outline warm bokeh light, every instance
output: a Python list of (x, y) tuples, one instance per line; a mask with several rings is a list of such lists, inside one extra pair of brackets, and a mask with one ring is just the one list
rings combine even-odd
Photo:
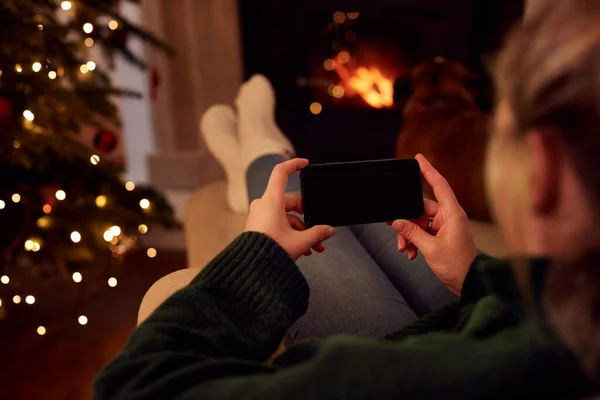
[(15, 66), (15, 70), (17, 73), (21, 73), (23, 70), (22, 66), (20, 64), (16, 64)]
[(350, 60), (350, 54), (346, 51), (340, 51), (342, 52), (338, 53), (337, 60), (342, 64), (347, 64)]
[(35, 303), (35, 297), (32, 295), (28, 295), (27, 297), (26, 295), (25, 302), (30, 305), (31, 305)]
[(315, 115), (317, 115), (321, 113), (322, 111), (322, 106), (321, 104), (317, 102), (313, 102), (310, 106), (310, 112)]
[(344, 12), (338, 11), (334, 13), (333, 18), (334, 22), (340, 24), (344, 23), (346, 19), (346, 15)]
[(100, 157), (97, 155), (95, 154), (90, 157), (90, 163), (93, 165), (98, 165), (100, 161)]
[(84, 43), (86, 46), (87, 47), (92, 47), (94, 44), (94, 40), (91, 38), (89, 37), (85, 39)]
[(95, 205), (96, 203), (97, 207), (102, 208), (106, 206), (108, 201), (107, 197), (104, 195), (98, 195), (95, 200)]
[(86, 74), (90, 71), (89, 70), (86, 64), (82, 64), (80, 67), (80, 71), (82, 74)]
[(77, 231), (73, 231), (70, 235), (70, 239), (75, 243), (79, 243), (81, 240), (81, 234)]
[(111, 20), (108, 25), (109, 29), (111, 30), (115, 30), (117, 29), (119, 25), (117, 21), (115, 20)]
[(34, 246), (34, 241), (30, 239), (29, 239), (25, 241), (24, 245), (24, 249), (27, 251), (32, 251)]
[(337, 85), (333, 87), (332, 92), (332, 96), (337, 98), (341, 98), (344, 96), (345, 92), (342, 86)]
[(154, 248), (150, 248), (147, 250), (147, 254), (149, 258), (153, 258), (156, 257), (157, 253), (157, 250)]
[(14, 203), (19, 203), (21, 199), (21, 197), (18, 193), (14, 193), (16, 194), (13, 194), (11, 198)]
[(78, 318), (78, 320), (79, 324), (84, 325), (86, 325), (88, 322), (88, 318), (84, 315), (80, 315)]
[(41, 244), (39, 242), (35, 241), (34, 240), (33, 245), (32, 251), (34, 252), (38, 252), (41, 248)]
[(6, 275), (2, 275), (4, 276), (0, 277), (0, 282), (3, 284), (8, 284), (10, 282), (10, 278)]
[(104, 232), (103, 237), (106, 242), (111, 242), (113, 240), (114, 236), (110, 230), (108, 230)]
[(140, 200), (139, 204), (142, 209), (147, 210), (150, 206), (150, 202), (149, 200), (144, 198)]
[(72, 274), (72, 278), (74, 282), (78, 283), (82, 282), (82, 278), (83, 278), (81, 273), (79, 272), (75, 272)]
[(21, 297), (18, 295), (13, 296), (13, 299), (12, 299), (15, 304), (19, 304), (21, 301)]
[(32, 111), (28, 110), (24, 110), (23, 112), (23, 116), (27, 121), (32, 122), (35, 118), (35, 116)]
[(48, 214), (52, 211), (52, 207), (48, 204), (45, 204), (42, 208), (43, 212), (47, 214)]
[(115, 225), (116, 226), (112, 226), (110, 229), (111, 232), (115, 237), (120, 235), (122, 232), (121, 228), (120, 227)]
[(46, 332), (47, 332), (45, 327), (43, 326), (39, 326), (37, 329), (37, 334), (41, 336), (46, 334)]
[(57, 190), (55, 194), (56, 199), (62, 201), (66, 199), (66, 193), (62, 190)]
[(32, 65), (32, 70), (35, 72), (39, 72), (42, 68), (42, 64), (39, 62), (34, 62)]
[(348, 18), (352, 20), (354, 20), (358, 18), (359, 16), (359, 12), (348, 12), (347, 15)]
[(43, 229), (48, 228), (51, 226), (51, 221), (50, 217), (44, 216), (37, 219), (37, 226)]
[(72, 7), (72, 3), (69, 1), (62, 1), (61, 6), (62, 9), (66, 11), (70, 10)]
[(118, 283), (117, 279), (113, 277), (112, 277), (108, 279), (108, 285), (111, 287), (116, 287)]
[(83, 31), (88, 34), (90, 34), (93, 30), (94, 28), (92, 24), (88, 22), (83, 25)]
[(126, 190), (131, 191), (133, 191), (135, 188), (135, 183), (130, 181), (128, 181), (125, 185)]
[(332, 59), (326, 59), (323, 64), (325, 69), (329, 71), (331, 71), (335, 69), (335, 61)]
[(142, 234), (146, 234), (148, 231), (148, 226), (144, 224), (142, 224), (138, 226), (138, 231)]
[(57, 77), (57, 73), (54, 71), (49, 71), (48, 75), (49, 79), (53, 80)]
[(2, 200), (0, 200), (0, 209), (4, 209), (6, 205), (6, 203)]
[(86, 65), (87, 65), (88, 70), (91, 71), (95, 70), (96, 66), (96, 63), (93, 61), (88, 61)]

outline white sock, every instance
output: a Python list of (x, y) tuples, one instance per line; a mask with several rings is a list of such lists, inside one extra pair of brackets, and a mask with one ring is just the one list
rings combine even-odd
[(241, 145), (241, 159), (246, 169), (255, 160), (264, 155), (271, 154), (282, 154), (289, 158), (294, 157), (295, 150), (292, 144), (281, 131), (275, 121), (275, 93), (269, 81), (263, 75), (255, 75), (241, 86), (236, 99), (236, 104), (238, 111), (238, 135)]
[(245, 175), (246, 167), (242, 162), (241, 157), (241, 146), (236, 134), (237, 128), (237, 118), (235, 112), (232, 107), (224, 105), (216, 105), (209, 108), (204, 114), (200, 123), (200, 129), (204, 140), (209, 150), (225, 170), (227, 181), (227, 201), (231, 209), (238, 213), (248, 212), (248, 199)]

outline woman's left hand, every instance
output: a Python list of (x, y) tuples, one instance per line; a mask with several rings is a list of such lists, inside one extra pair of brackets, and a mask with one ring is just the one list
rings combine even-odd
[(284, 194), (288, 180), (288, 176), (300, 170), (308, 165), (309, 160), (296, 158), (277, 165), (273, 170), (266, 190), (262, 197), (253, 201), (250, 206), (245, 232), (260, 232), (274, 240), (290, 255), (292, 259), (296, 260), (302, 255), (312, 255), (311, 248), (319, 253), (326, 250), (322, 242), (332, 237), (335, 233), (335, 229), (329, 226), (321, 225), (308, 229), (302, 220), (296, 216), (287, 213), (293, 211), (303, 215), (301, 198), (296, 195)]

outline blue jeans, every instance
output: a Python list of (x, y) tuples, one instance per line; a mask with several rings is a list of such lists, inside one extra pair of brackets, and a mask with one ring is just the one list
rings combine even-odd
[[(397, 252), (397, 236), (391, 227), (381, 223), (337, 228), (336, 235), (325, 243), (327, 250), (323, 253), (300, 258), (297, 263), (311, 288), (308, 312), (296, 322), (289, 332), (291, 342), (312, 338), (321, 338), (340, 333), (377, 338), (398, 331), (426, 313), (442, 307), (456, 299), (432, 272), (420, 254), (415, 261), (409, 261), (406, 255)], [(260, 198), (265, 191), (273, 166), (286, 160), (285, 156), (272, 154), (260, 157), (249, 166), (246, 175), (249, 201)], [(301, 193), (298, 175), (290, 176), (286, 193)]]

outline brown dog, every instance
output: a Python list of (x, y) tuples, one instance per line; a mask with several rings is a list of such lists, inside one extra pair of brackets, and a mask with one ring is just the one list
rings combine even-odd
[[(485, 197), (483, 177), (483, 165), (487, 142), (487, 124), (488, 116), (475, 105), (474, 98), (473, 83), (478, 80), (478, 75), (470, 72), (459, 63), (436, 57), (434, 61), (422, 63), (415, 68), (410, 75), (397, 81), (395, 87), (395, 99), (404, 98), (406, 102), (403, 109), (404, 123), (397, 141), (395, 154), (396, 158), (411, 158), (421, 152), (448, 181), (469, 218), (485, 221), (489, 221), (490, 217)], [(424, 190), (427, 197), (434, 198), (433, 192), (430, 186), (424, 181)]]

